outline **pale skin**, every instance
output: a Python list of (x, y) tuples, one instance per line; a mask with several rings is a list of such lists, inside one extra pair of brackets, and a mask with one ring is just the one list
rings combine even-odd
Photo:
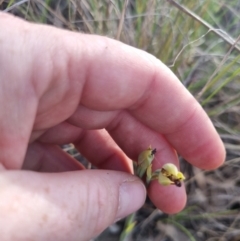
[[(0, 161), (1, 165), (0, 184), (0, 218), (1, 240), (5, 241), (34, 240), (89, 240), (117, 220), (137, 210), (143, 205), (146, 195), (146, 190), (141, 180), (131, 174), (131, 159), (136, 160), (139, 153), (150, 145), (157, 149), (152, 169), (161, 168), (164, 163), (173, 163), (178, 166), (177, 151), (194, 166), (205, 169), (213, 169), (219, 167), (225, 159), (225, 152), (223, 144), (208, 117), (194, 98), (182, 85), (173, 73), (162, 63), (150, 54), (104, 37), (87, 35), (60, 30), (47, 26), (32, 24), (6, 14), (0, 13)], [(149, 187), (148, 194), (156, 207), (167, 213), (176, 213), (184, 208), (186, 201), (185, 187), (168, 186), (166, 187), (154, 182)], [(82, 166), (55, 145), (74, 143), (77, 149), (92, 163), (100, 170), (83, 170)]]

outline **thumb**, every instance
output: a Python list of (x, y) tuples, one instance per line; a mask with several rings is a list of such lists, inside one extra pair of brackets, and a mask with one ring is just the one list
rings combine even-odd
[(102, 170), (86, 170), (70, 172), (49, 174), (45, 173), (38, 173), (27, 171), (2, 171), (0, 177), (0, 188), (1, 192), (0, 207), (0, 214), (1, 240), (6, 241), (33, 240), (37, 241), (60, 240), (81, 241), (88, 240), (100, 233), (111, 224), (116, 221), (139, 209), (144, 203), (146, 192), (144, 185), (137, 177), (122, 172)]

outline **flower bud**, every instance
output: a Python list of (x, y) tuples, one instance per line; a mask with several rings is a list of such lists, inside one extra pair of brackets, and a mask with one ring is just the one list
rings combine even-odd
[(139, 154), (138, 159), (137, 174), (141, 179), (145, 173), (146, 172), (148, 168), (151, 164), (154, 158), (155, 152), (156, 154), (156, 149), (152, 149), (150, 145), (150, 147)]

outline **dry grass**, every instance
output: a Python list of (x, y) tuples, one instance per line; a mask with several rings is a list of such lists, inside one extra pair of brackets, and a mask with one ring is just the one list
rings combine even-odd
[[(210, 172), (204, 172), (192, 167), (182, 160), (182, 169), (187, 177), (186, 187), (188, 194), (188, 203), (186, 209), (177, 215), (169, 216), (154, 208), (148, 200), (145, 205), (137, 214), (137, 226), (130, 240), (145, 240), (184, 241), (188, 240), (209, 241), (240, 241), (240, 218), (239, 214), (240, 206), (240, 134), (240, 112), (239, 108), (240, 98), (240, 84), (239, 75), (240, 47), (238, 40), (240, 25), (239, 17), (240, 1), (235, 0), (231, 1), (224, 0), (220, 1), (209, 0), (195, 1), (182, 0), (177, 3), (172, 0), (135, 0), (123, 1), (111, 0), (107, 1), (89, 0), (72, 0), (64, 1), (56, 0), (0, 1), (0, 9), (22, 17), (30, 21), (50, 24), (62, 28), (94, 34), (99, 34), (119, 39), (128, 44), (150, 52), (169, 66), (193, 95), (197, 98), (211, 118), (225, 144), (227, 152), (227, 161), (220, 169)], [(109, 229), (96, 240), (117, 240), (122, 226), (122, 221)]]

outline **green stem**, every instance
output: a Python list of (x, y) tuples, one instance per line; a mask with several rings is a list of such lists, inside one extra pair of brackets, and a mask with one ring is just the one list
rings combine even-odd
[(126, 219), (125, 223), (124, 228), (120, 236), (119, 241), (127, 241), (127, 240), (129, 236), (132, 232), (135, 226), (136, 222), (135, 220), (134, 222), (135, 218), (135, 213), (131, 214), (126, 218)]

